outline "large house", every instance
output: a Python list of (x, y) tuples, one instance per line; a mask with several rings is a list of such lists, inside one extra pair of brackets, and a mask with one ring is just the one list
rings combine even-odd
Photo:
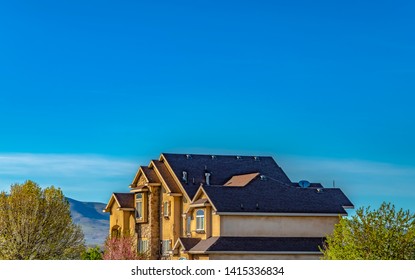
[(137, 241), (137, 250), (151, 259), (313, 259), (319, 259), (322, 255), (319, 249), (323, 244), (325, 236), (331, 233), (340, 217), (348, 215), (345, 209), (354, 206), (339, 188), (324, 188), (320, 183), (310, 183), (306, 181), (292, 182), (272, 157), (174, 154), (162, 153), (158, 160), (152, 160), (148, 166), (141, 166), (135, 176), (128, 193), (113, 193), (104, 211), (110, 212), (110, 236), (117, 236), (125, 234), (133, 235)]

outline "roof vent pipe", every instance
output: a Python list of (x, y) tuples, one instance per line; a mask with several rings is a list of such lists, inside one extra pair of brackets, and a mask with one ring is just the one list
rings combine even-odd
[(186, 157), (187, 159), (191, 159), (192, 158), (190, 154), (187, 154)]
[(209, 187), (210, 183), (210, 178), (211, 174), (207, 172), (205, 173), (205, 177), (206, 185), (208, 185)]
[(189, 182), (188, 181), (188, 176), (186, 175), (188, 175), (186, 171), (183, 171), (183, 177), (182, 178), (185, 183)]

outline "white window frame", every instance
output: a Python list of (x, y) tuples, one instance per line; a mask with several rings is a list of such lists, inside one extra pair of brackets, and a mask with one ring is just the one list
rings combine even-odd
[(135, 197), (136, 198), (135, 203), (135, 218), (138, 219), (143, 219), (143, 194), (141, 193), (137, 193)]
[(165, 256), (169, 255), (169, 251), (171, 250), (171, 240), (162, 240), (162, 255)]
[(190, 215), (186, 217), (186, 233), (187, 235), (191, 235), (191, 222), (192, 218)]
[(169, 205), (170, 203), (167, 201), (163, 203), (163, 215), (164, 217), (168, 217), (170, 216)]
[(148, 239), (139, 239), (138, 242), (138, 252), (141, 253), (145, 253), (147, 252), (149, 248), (149, 244)]
[(200, 209), (196, 211), (196, 230), (199, 231), (204, 231), (205, 229), (205, 211), (206, 210)]

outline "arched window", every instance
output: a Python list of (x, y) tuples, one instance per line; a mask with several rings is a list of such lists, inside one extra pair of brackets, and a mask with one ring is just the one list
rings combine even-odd
[(205, 214), (204, 210), (197, 210), (196, 215), (196, 230), (201, 231), (203, 231), (205, 228)]
[(111, 238), (119, 238), (121, 234), (121, 228), (117, 225), (115, 225), (111, 230)]

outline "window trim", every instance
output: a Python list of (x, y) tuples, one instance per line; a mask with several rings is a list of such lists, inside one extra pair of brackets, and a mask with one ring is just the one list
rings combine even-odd
[(191, 224), (192, 218), (190, 215), (186, 217), (186, 235), (189, 236), (191, 235)]
[[(136, 222), (143, 223), (143, 222), (147, 222), (147, 209), (146, 205), (147, 201), (147, 193), (145, 192), (140, 192), (135, 194), (135, 211), (134, 215)], [(137, 215), (140, 214), (141, 216)]]
[(138, 244), (138, 253), (143, 254), (147, 253), (149, 250), (149, 240), (147, 239), (143, 239), (139, 238), (138, 241), (137, 246)]
[(163, 204), (163, 217), (165, 218), (169, 218), (170, 216), (170, 202), (168, 201), (164, 201)]
[[(200, 232), (204, 232), (205, 230), (205, 210), (203, 209), (198, 209), (196, 212), (196, 231)], [(198, 214), (201, 212), (203, 214)], [(202, 227), (199, 227), (200, 226)]]
[(162, 242), (162, 247), (161, 252), (162, 256), (166, 256), (170, 255), (171, 247), (171, 240), (169, 239), (163, 239)]

